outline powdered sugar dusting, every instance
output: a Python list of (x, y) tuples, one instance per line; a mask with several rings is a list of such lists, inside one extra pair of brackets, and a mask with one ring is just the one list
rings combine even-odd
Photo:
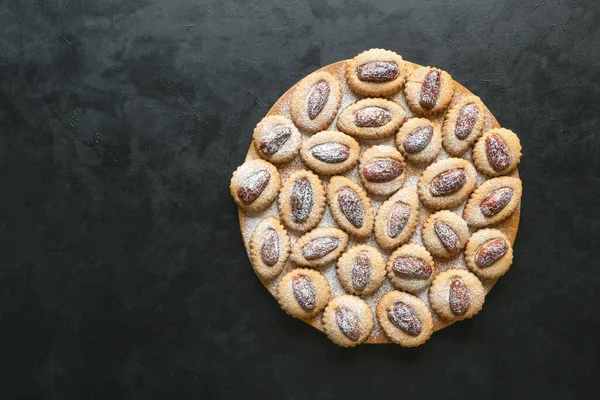
[(503, 238), (495, 238), (489, 240), (485, 242), (479, 247), (475, 253), (474, 259), (475, 263), (478, 267), (483, 268), (487, 267), (494, 263), (507, 253), (509, 249), (509, 246)]
[(438, 175), (431, 181), (430, 188), (430, 192), (432, 196), (444, 196), (455, 192), (461, 189), (467, 181), (464, 169), (460, 168), (455, 169), (443, 172)]
[(358, 315), (354, 311), (349, 308), (345, 306), (340, 306), (335, 309), (336, 322), (342, 333), (352, 341), (357, 341), (360, 336), (360, 321)]
[(352, 266), (351, 273), (351, 277), (352, 285), (355, 290), (360, 291), (364, 290), (367, 286), (370, 280), (371, 276), (371, 262), (369, 256), (367, 252), (360, 252), (356, 258)]
[(328, 82), (324, 80), (319, 80), (312, 88), (309, 93), (307, 103), (307, 113), (310, 119), (312, 120), (316, 118), (324, 108), (326, 104), (330, 94), (330, 86)]
[(292, 189), (290, 199), (291, 214), (294, 222), (299, 223), (303, 223), (309, 218), (313, 205), (313, 190), (310, 182), (307, 178), (303, 177), (295, 182)]
[(366, 107), (357, 111), (355, 115), (355, 125), (358, 127), (380, 127), (389, 123), (392, 119), (392, 114), (387, 110), (380, 107), (373, 106), (369, 107)]
[(354, 190), (349, 187), (343, 187), (337, 192), (337, 196), (340, 208), (342, 212), (350, 223), (355, 227), (358, 228), (362, 227), (364, 222), (364, 208), (360, 196)]
[(300, 274), (293, 277), (291, 281), (292, 289), (294, 296), (299, 304), (303, 309), (307, 311), (313, 311), (316, 305), (316, 294), (315, 289), (311, 280), (307, 275)]
[(485, 142), (486, 146), (486, 155), (488, 162), (492, 168), (496, 171), (502, 171), (510, 166), (510, 153), (508, 148), (502, 139), (498, 135), (492, 134), (487, 137)]
[[(260, 214), (246, 214), (238, 210), (244, 242), (248, 250), (250, 238), (260, 220), (267, 216), (280, 217), (276, 200)], [(345, 62), (340, 62), (324, 68), (338, 79), (342, 88), (341, 111), (359, 99), (350, 89), (345, 80)], [(335, 262), (319, 269), (329, 282), (332, 298), (346, 293), (337, 278)], [(464, 254), (449, 259), (435, 259), (437, 273), (450, 269), (466, 269)], [(373, 312), (382, 296), (388, 292), (395, 289), (387, 278), (380, 288), (370, 295), (362, 296)], [(417, 184), (420, 176), (426, 166), (407, 164), (406, 169), (406, 179), (403, 186), (417, 189)], [(507, 235), (512, 243), (514, 241), (519, 215), (518, 211), (496, 227)], [(292, 91), (290, 90), (278, 100), (268, 115), (282, 115), (288, 117)], [(292, 173), (299, 169), (307, 169), (298, 156), (292, 162), (277, 166), (283, 181)], [(395, 137), (376, 140), (358, 140), (363, 151), (375, 145), (386, 145), (395, 147)], [(388, 341), (375, 318), (374, 329), (365, 343), (383, 343)], [(293, 269), (289, 260), (280, 276), (264, 284), (274, 297), (277, 292), (277, 286), (281, 277)], [(415, 116), (408, 106), (402, 89), (389, 98), (404, 107), (408, 119)], [(385, 255), (390, 253), (379, 249), (373, 235), (365, 241), (358, 241), (350, 237), (348, 247), (358, 244), (367, 244), (376, 248)], [(483, 131), (499, 126), (487, 108), (484, 108), (485, 120)], [(328, 207), (318, 227), (337, 227)], [(433, 311), (434, 331), (449, 326), (449, 322), (439, 318)], [(459, 101), (470, 92), (458, 85), (454, 95), (453, 104)], [(322, 331), (321, 313), (305, 322)], [(360, 183), (357, 166), (342, 175)], [(429, 118), (438, 130), (444, 119), (444, 112)], [(421, 225), (431, 213), (425, 207), (419, 207), (419, 225)], [(422, 244), (420, 229), (416, 229), (409, 242)], [(428, 290), (425, 289), (415, 294), (429, 306)], [(370, 197), (375, 212), (386, 198)], [(260, 157), (251, 145), (246, 160), (260, 159)], [(442, 148), (438, 156), (433, 162), (451, 157)], [(406, 74), (417, 68), (415, 64), (405, 62)], [(298, 239), (299, 233), (288, 231), (292, 244)], [(483, 282), (486, 291), (490, 290), (495, 282), (491, 280)], [(489, 178), (478, 172), (477, 179), (478, 185)], [(327, 130), (336, 130), (337, 116)], [(464, 204), (452, 210), (461, 216)], [(311, 135), (301, 131), (302, 138), (306, 141)], [(462, 157), (470, 160), (471, 152), (467, 151)], [(508, 175), (518, 177), (517, 169)], [(329, 178), (322, 178), (326, 185)]]
[(457, 249), (460, 243), (460, 239), (454, 230), (450, 226), (445, 223), (441, 221), (435, 221), (434, 226), (434, 230), (440, 241), (446, 250), (453, 251)]
[(430, 110), (434, 108), (438, 98), (440, 90), (441, 78), (441, 73), (436, 70), (431, 70), (426, 76), (424, 80), (421, 88), (420, 99), (420, 106), (426, 110)]

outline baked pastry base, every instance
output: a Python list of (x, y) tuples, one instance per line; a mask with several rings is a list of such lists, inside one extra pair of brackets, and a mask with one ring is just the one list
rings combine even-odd
[[(248, 255), (250, 238), (259, 221), (269, 215), (279, 218), (276, 200), (267, 209), (256, 215), (248, 215), (238, 208), (240, 227)], [(339, 78), (342, 88), (342, 103), (340, 109), (344, 109), (349, 105), (361, 98), (350, 90), (344, 77), (346, 61), (340, 61), (321, 68), (319, 71), (326, 71)], [(492, 226), (505, 233), (512, 245), (515, 241), (520, 215), (520, 204), (516, 211), (506, 220), (499, 224)], [(329, 281), (332, 298), (346, 293), (338, 281), (335, 262), (319, 270)], [(294, 85), (277, 100), (267, 115), (282, 115), (291, 118), (289, 113), (291, 94), (296, 86)], [(467, 269), (462, 251), (459, 256), (446, 260), (435, 258), (436, 266), (438, 273), (451, 268), (460, 268)], [(387, 279), (375, 293), (363, 297), (374, 313), (378, 302), (385, 293), (395, 289)], [(296, 169), (307, 169), (298, 156), (290, 162), (278, 165), (282, 183)], [(416, 189), (418, 180), (422, 172), (427, 165), (419, 167), (408, 163), (406, 171), (406, 180), (403, 186), (410, 186)], [(391, 343), (379, 326), (376, 318), (374, 329), (364, 343), (372, 343), (376, 344)], [(396, 148), (395, 134), (385, 140), (367, 140), (357, 139), (365, 149), (380, 144), (389, 145)], [(289, 260), (279, 277), (269, 282), (262, 283), (275, 298), (278, 280), (292, 269)], [(407, 105), (402, 89), (389, 98), (403, 106), (407, 113), (407, 118), (415, 116)], [(487, 108), (484, 130), (501, 126)], [(433, 311), (433, 330), (437, 331), (453, 324), (439, 318)], [(328, 208), (319, 226), (337, 227)], [(323, 332), (321, 312), (315, 317), (304, 321)], [(472, 93), (457, 82), (454, 100)], [(261, 159), (252, 143), (245, 160)], [(420, 206), (419, 225), (420, 226), (432, 212)], [(344, 175), (360, 183), (357, 166)], [(375, 213), (385, 199), (370, 196)], [(429, 118), (441, 129), (444, 113)], [(422, 244), (419, 227), (412, 236), (411, 242)], [(429, 290), (423, 290), (417, 295), (430, 307), (427, 294)], [(490, 292), (496, 281), (483, 281), (486, 293)], [(405, 65), (409, 72), (420, 66), (404, 60)], [(379, 248), (372, 235), (365, 243)], [(450, 157), (442, 147), (438, 160)], [(298, 233), (287, 231), (293, 243), (298, 237)], [(336, 131), (337, 117), (327, 129)], [(478, 185), (488, 178), (483, 175), (478, 174)], [(348, 248), (359, 243), (351, 236)], [(519, 177), (517, 168), (507, 176)], [(470, 149), (462, 158), (471, 158)], [(390, 252), (382, 251), (386, 259)], [(322, 180), (326, 181), (330, 178), (321, 175)], [(303, 134), (304, 141), (311, 135)], [(462, 212), (463, 206), (455, 210)]]

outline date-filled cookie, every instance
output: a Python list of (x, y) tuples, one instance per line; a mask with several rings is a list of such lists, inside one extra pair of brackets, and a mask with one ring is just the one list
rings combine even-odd
[(516, 209), (520, 202), (522, 193), (522, 185), (520, 179), (512, 177), (500, 177), (487, 180), (483, 183), (474, 191), (466, 205), (463, 213), (463, 217), (470, 227), (485, 227), (496, 224), (510, 217)]
[(346, 292), (356, 295), (367, 295), (376, 291), (381, 285), (385, 278), (386, 272), (385, 268), (386, 264), (380, 252), (375, 247), (361, 244), (352, 247), (345, 252), (339, 259), (337, 263), (337, 275), (340, 283)]
[(337, 224), (349, 234), (359, 238), (365, 238), (369, 236), (373, 228), (374, 220), (374, 215), (370, 200), (367, 196), (366, 192), (357, 183), (350, 179), (342, 176), (336, 176), (331, 178), (327, 188), (327, 199), (330, 211)]
[(302, 319), (305, 319), (313, 317), (323, 310), (329, 302), (330, 296), (330, 287), (326, 278), (320, 273), (314, 270), (306, 269), (294, 269), (282, 277), (277, 286), (277, 299), (282, 309), (291, 316)]
[(321, 71), (313, 73), (302, 80), (295, 89), (292, 96), (290, 108), (290, 113), (295, 124), (301, 129), (309, 133), (313, 133), (324, 130), (332, 123), (336, 116), (341, 103), (342, 93), (340, 84), (334, 76), (326, 72)]
[(449, 321), (456, 321), (470, 318), (480, 311), (485, 300), (485, 292), (482, 284), (476, 276), (464, 269), (449, 269), (437, 275), (433, 281), (429, 289), (429, 301), (434, 311), (442, 318)]
[(366, 139), (381, 139), (395, 134), (406, 118), (406, 112), (400, 105), (392, 101), (380, 98), (367, 98), (359, 101), (349, 106), (341, 112), (338, 118), (337, 125), (339, 130), (357, 138)]
[(270, 205), (277, 196), (280, 188), (281, 182), (279, 173), (276, 167), (267, 161), (259, 160), (252, 160), (243, 164), (234, 172), (231, 180), (230, 189), (231, 195), (238, 206), (247, 212), (252, 213), (260, 212)]
[(299, 266), (316, 268), (324, 266), (333, 262), (339, 258), (346, 248), (348, 244), (348, 235), (340, 229), (327, 227), (321, 227), (313, 230), (298, 238), (292, 247), (290, 258), (292, 262)]
[(390, 255), (386, 267), (388, 277), (393, 285), (399, 289), (413, 293), (417, 293), (427, 287), (432, 280), (435, 273), (435, 267), (433, 259), (431, 255), (423, 246), (413, 243), (409, 243), (399, 248)]
[(353, 59), (347, 62), (346, 67), (346, 77), (348, 85), (352, 91), (360, 95), (367, 96), (389, 96), (395, 93), (401, 88), (405, 81), (405, 75), (403, 63), (401, 56), (391, 51), (380, 49), (371, 49), (358, 55)]
[(418, 191), (421, 202), (427, 207), (434, 210), (441, 209), (451, 209), (459, 206), (467, 199), (476, 186), (477, 182), (477, 174), (473, 165), (467, 160), (456, 158), (448, 158), (436, 162), (425, 169), (420, 178), (418, 184)]
[(500, 277), (506, 273), (512, 264), (513, 256), (513, 249), (505, 234), (497, 229), (483, 229), (474, 233), (469, 240), (465, 253), (465, 261), (469, 269), (481, 279), (495, 279)]
[(258, 153), (261, 157), (273, 163), (282, 163), (287, 162), (295, 158), (299, 151), (302, 143), (302, 138), (300, 132), (288, 118), (280, 115), (264, 117), (255, 128), (253, 136), (253, 142)]
[(482, 173), (493, 177), (507, 174), (513, 171), (517, 166), (520, 161), (522, 147), (516, 134), (510, 130), (502, 128), (497, 128), (486, 131), (479, 139), (475, 145), (473, 151), (473, 161), (477, 169)]
[(410, 187), (405, 187), (399, 190), (379, 207), (375, 219), (374, 233), (377, 244), (384, 250), (392, 250), (405, 243), (411, 238), (418, 224), (419, 210), (419, 203), (418, 196), (415, 190)]
[(442, 146), (442, 137), (439, 128), (431, 121), (425, 118), (411, 118), (405, 122), (396, 135), (396, 144), (398, 148), (409, 162), (416, 164), (426, 164), (431, 162), (437, 158)]
[(431, 312), (423, 300), (411, 294), (395, 290), (387, 293), (381, 298), (376, 308), (376, 313), (379, 324), (386, 335), (390, 340), (405, 347), (414, 347), (422, 345), (430, 338), (433, 331), (433, 320)]
[(450, 74), (437, 68), (431, 67), (418, 67), (409, 76), (404, 89), (406, 100), (411, 110), (418, 115), (429, 115), (436, 114), (446, 109), (452, 98), (455, 88), (454, 82)]
[(326, 207), (326, 199), (324, 186), (317, 175), (307, 170), (297, 170), (286, 179), (281, 189), (278, 199), (279, 211), (281, 219), (287, 228), (299, 232), (305, 232), (313, 228), (318, 225), (322, 218)]
[(261, 220), (254, 231), (250, 240), (250, 258), (253, 266), (257, 274), (264, 280), (269, 280), (279, 276), (283, 269), (289, 256), (290, 248), (290, 240), (287, 233), (279, 221), (275, 218), (271, 216)]
[(340, 132), (334, 131), (322, 131), (305, 140), (302, 146), (300, 153), (303, 162), (311, 169), (317, 173), (323, 175), (334, 175), (343, 173), (351, 169), (357, 164), (360, 154), (360, 146), (356, 140), (349, 136)]
[(459, 215), (447, 210), (443, 210), (429, 216), (423, 225), (421, 235), (423, 243), (429, 252), (436, 257), (443, 258), (449, 258), (455, 256), (461, 252), (466, 245), (469, 238), (469, 230), (466, 222)]
[(397, 191), (404, 183), (406, 176), (405, 169), (406, 165), (402, 156), (397, 150), (390, 146), (379, 145), (370, 148), (363, 152), (359, 164), (359, 174), (363, 185), (368, 192), (377, 196), (387, 196)]
[(373, 329), (374, 325), (374, 321), (373, 314), (369, 306), (365, 301), (358, 297), (349, 295), (342, 295), (331, 300), (327, 306), (323, 314), (323, 328), (329, 339), (336, 344), (343, 347), (353, 347), (365, 341)]

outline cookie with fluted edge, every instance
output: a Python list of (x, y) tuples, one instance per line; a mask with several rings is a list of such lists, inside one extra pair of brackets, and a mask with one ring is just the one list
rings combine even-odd
[(338, 225), (349, 234), (359, 238), (367, 238), (372, 233), (374, 222), (374, 214), (371, 202), (366, 193), (359, 184), (348, 178), (341, 176), (335, 176), (331, 178), (327, 187), (327, 200), (331, 214)]
[(401, 56), (391, 51), (380, 49), (370, 49), (358, 55), (346, 63), (346, 77), (348, 85), (352, 91), (360, 95), (367, 96), (388, 96), (392, 95), (402, 88), (405, 81), (405, 70), (403, 61)]
[(393, 342), (405, 347), (416, 347), (425, 343), (431, 336), (433, 332), (433, 318), (431, 312), (423, 300), (418, 297), (411, 294), (395, 290), (385, 294), (379, 301), (376, 308), (376, 314), (379, 324), (387, 337)]
[(435, 265), (432, 256), (424, 246), (414, 243), (410, 243), (404, 245), (397, 249), (389, 256), (386, 267), (388, 277), (394, 287), (398, 289), (413, 293), (419, 292), (428, 286), (432, 280), (435, 273)]
[(380, 98), (366, 98), (360, 100), (344, 109), (339, 115), (337, 122), (337, 126), (339, 130), (352, 136), (363, 139), (380, 139), (391, 136), (396, 133), (398, 129), (406, 119), (406, 112), (402, 106), (392, 101)]
[(321, 175), (334, 175), (343, 173), (353, 168), (358, 162), (361, 148), (358, 142), (353, 138), (343, 133), (336, 131), (322, 131), (314, 135), (303, 142), (300, 153), (303, 162), (311, 169)]
[(326, 307), (330, 299), (330, 287), (326, 278), (320, 273), (314, 270), (301, 268), (292, 270), (282, 277), (277, 286), (277, 293), (276, 297), (281, 307), (285, 312), (293, 317), (301, 319), (308, 319), (314, 317)]
[(447, 210), (443, 210), (430, 215), (422, 226), (421, 235), (423, 243), (427, 249), (433, 256), (441, 258), (448, 258), (453, 257), (460, 253), (466, 245), (469, 238), (469, 231), (467, 223), (459, 216), (455, 213)]
[(383, 249), (389, 251), (407, 242), (412, 236), (418, 224), (419, 210), (419, 202), (417, 193), (412, 187), (404, 187), (398, 191), (387, 200), (379, 207), (375, 218), (374, 233), (375, 239), (378, 245)]
[(473, 192), (466, 205), (463, 213), (463, 217), (469, 226), (478, 228), (493, 225), (503, 221), (512, 215), (520, 203), (522, 192), (522, 184), (520, 179), (512, 177), (496, 177), (488, 180), (484, 182)]
[(337, 266), (337, 274), (339, 282), (347, 293), (361, 296), (368, 295), (376, 291), (384, 281), (386, 273), (385, 267), (386, 263), (379, 250), (372, 246), (361, 244), (350, 248), (338, 259)]
[(325, 211), (326, 203), (325, 189), (321, 181), (317, 175), (308, 170), (296, 170), (287, 178), (282, 186), (278, 199), (279, 212), (281, 220), (287, 228), (299, 232), (305, 232), (317, 226), (321, 220)]
[(467, 200), (469, 196), (475, 188), (477, 184), (477, 173), (474, 167), (469, 161), (458, 158), (447, 158), (436, 162), (427, 167), (423, 172), (418, 182), (418, 191), (420, 200), (427, 208), (435, 210), (442, 209), (449, 209), (457, 207)]
[(377, 196), (387, 196), (397, 191), (403, 184), (406, 178), (405, 168), (406, 164), (403, 157), (397, 150), (390, 146), (379, 145), (370, 148), (364, 151), (360, 158), (358, 171), (362, 183), (366, 190), (370, 193)]
[(445, 110), (451, 101), (455, 90), (455, 84), (453, 79), (447, 72), (435, 67), (417, 67), (408, 77), (404, 88), (404, 92), (408, 106), (416, 115), (431, 115), (439, 113)]
[(374, 319), (373, 314), (369, 306), (365, 301), (358, 297), (349, 295), (342, 295), (331, 300), (325, 309), (322, 320), (324, 331), (330, 340), (336, 344), (343, 347), (353, 347), (363, 342), (367, 339), (374, 327)]
[(278, 276), (282, 271), (288, 258), (290, 251), (290, 238), (286, 231), (279, 221), (274, 217), (270, 216), (262, 219), (258, 224), (251, 237), (249, 244), (251, 264), (258, 275), (265, 280), (270, 280)]
[(262, 211), (270, 205), (277, 196), (281, 183), (280, 175), (276, 167), (272, 164), (263, 160), (252, 160), (246, 162), (236, 169), (232, 177), (230, 185), (230, 191), (234, 200), (240, 208), (249, 213), (254, 213)]
[(291, 116), (295, 124), (301, 129), (309, 133), (314, 133), (325, 129), (330, 126), (336, 116), (341, 103), (342, 93), (341, 86), (337, 78), (327, 72), (322, 71), (318, 71), (309, 75), (300, 81), (294, 90), (291, 100), (290, 109)]
[(348, 243), (348, 235), (343, 231), (337, 228), (327, 227), (316, 228), (300, 237), (295, 242), (292, 247), (290, 259), (293, 263), (299, 266), (317, 268), (327, 265), (337, 260), (347, 247)]
[(293, 123), (286, 117), (279, 115), (269, 116), (264, 118), (259, 122), (254, 130), (253, 137), (253, 142), (258, 154), (263, 158), (273, 163), (283, 163), (294, 159), (299, 152), (302, 142), (302, 138), (300, 133)]
[(465, 153), (481, 135), (484, 127), (485, 119), (485, 108), (479, 97), (472, 95), (468, 95), (463, 97), (450, 107), (449, 111), (446, 113), (442, 127), (443, 145), (447, 152), (454, 156), (459, 156)]
[(409, 118), (402, 126), (399, 130), (396, 136), (396, 145), (407, 161), (416, 164), (426, 164), (431, 162), (437, 158), (442, 146), (442, 137), (439, 127), (430, 120), (426, 118)]
[(430, 304), (436, 314), (447, 321), (457, 321), (470, 318), (478, 313), (482, 308), (485, 298), (485, 291), (483, 285), (475, 275), (465, 269), (449, 269), (437, 275), (430, 286), (428, 295)]
[(513, 250), (509, 240), (504, 233), (497, 229), (483, 229), (474, 233), (469, 240), (465, 252), (465, 262), (469, 269), (481, 279), (495, 279), (504, 275), (509, 269), (513, 260)]
[(478, 171), (492, 177), (508, 174), (516, 168), (520, 161), (522, 148), (519, 139), (515, 133), (510, 130), (503, 128), (496, 128), (486, 131), (478, 140), (473, 149), (473, 162)]

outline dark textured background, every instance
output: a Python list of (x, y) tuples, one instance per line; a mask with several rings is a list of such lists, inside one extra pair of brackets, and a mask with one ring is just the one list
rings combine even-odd
[[(339, 398), (584, 398), (598, 377), (600, 345), (600, 279), (597, 249), (600, 230), (600, 71), (600, 8), (595, 1), (416, 1), (411, 4), (396, 1), (284, 0), (278, 2), (199, 0), (0, 0), (0, 390), (2, 399), (98, 399)], [(275, 100), (298, 79), (325, 64), (347, 58), (373, 46), (395, 50), (412, 62), (442, 67), (481, 98), (503, 125), (518, 132), (525, 151), (520, 169), (525, 189), (513, 268), (491, 293), (481, 315), (436, 334), (422, 348), (408, 349), (390, 345), (340, 349), (319, 332), (285, 315), (253, 274), (241, 240), (235, 206), (228, 193), (230, 174), (244, 160), (253, 128)]]

